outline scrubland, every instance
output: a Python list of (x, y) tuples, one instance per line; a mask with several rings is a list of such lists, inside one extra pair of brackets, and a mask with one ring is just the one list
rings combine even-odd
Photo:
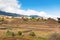
[[(60, 40), (59, 39), (60, 35), (59, 37), (60, 33), (60, 23), (59, 23), (55, 20), (50, 18), (48, 19), (34, 19), (22, 18), (23, 19), (17, 18), (11, 18), (1, 19), (0, 17), (0, 40)], [(53, 34), (53, 35), (52, 36), (52, 34)], [(55, 34), (55, 35), (54, 36), (54, 34)], [(57, 39), (55, 39), (55, 38), (56, 38)]]

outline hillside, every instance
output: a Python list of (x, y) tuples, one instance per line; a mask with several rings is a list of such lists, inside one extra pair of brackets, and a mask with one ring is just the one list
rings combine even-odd
[[(48, 39), (46, 38), (45, 37), (47, 37), (53, 33), (60, 33), (59, 29), (60, 31), (60, 22), (59, 24), (56, 20), (49, 18), (51, 19), (45, 19), (47, 20), (43, 19), (41, 19), (37, 18), (39, 19), (31, 18), (32, 19), (25, 18), (21, 17), (23, 18), (7, 18), (3, 17), (5, 18), (0, 18), (0, 30), (1, 34), (0, 32), (1, 36), (0, 34), (0, 39), (5, 40), (3, 39), (10, 40), (18, 40), (16, 39), (23, 40), (37, 40), (38, 37), (42, 37), (44, 38), (38, 38), (42, 40)], [(11, 37), (8, 35), (9, 36), (6, 35), (8, 30), (8, 33), (9, 31), (14, 33), (13, 36), (15, 37)], [(32, 32), (34, 32), (36, 36), (37, 37), (31, 37), (28, 35)], [(20, 36), (19, 37), (17, 33), (19, 32), (20, 31), (23, 33), (21, 37)], [(9, 33), (9, 34), (10, 34), (11, 33)]]
[(2, 25), (2, 26), (6, 26), (10, 27), (8, 26), (15, 27), (22, 27), (27, 28), (25, 27), (29, 28), (33, 27), (34, 28), (38, 27), (39, 28), (55, 28), (60, 26), (60, 25), (56, 20), (52, 19), (47, 19), (46, 21), (41, 19), (37, 21), (36, 19), (30, 20), (32, 19), (25, 19), (15, 18), (11, 18), (9, 19), (5, 19), (2, 23), (1, 21)]
[(12, 13), (1, 11), (0, 10), (0, 15), (8, 16), (12, 16), (16, 17), (19, 16), (23, 16), (15, 13)]

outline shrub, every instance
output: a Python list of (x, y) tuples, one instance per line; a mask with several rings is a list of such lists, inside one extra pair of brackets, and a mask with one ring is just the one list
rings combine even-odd
[(4, 18), (0, 18), (0, 22), (5, 20), (4, 19)]
[(22, 32), (20, 31), (18, 31), (18, 35), (21, 36), (22, 34)]
[(7, 36), (15, 36), (14, 32), (12, 32), (8, 30), (7, 32)]
[(58, 23), (60, 23), (60, 18), (58, 18)]
[(11, 36), (13, 36), (14, 38), (15, 35), (13, 31), (11, 34)]
[(36, 36), (34, 32), (30, 32), (30, 34), (28, 35), (32, 36)]
[(47, 40), (47, 38), (42, 37), (38, 37), (38, 39), (36, 40)]
[(52, 33), (54, 34), (50, 35), (49, 40), (60, 40), (60, 34), (56, 33)]

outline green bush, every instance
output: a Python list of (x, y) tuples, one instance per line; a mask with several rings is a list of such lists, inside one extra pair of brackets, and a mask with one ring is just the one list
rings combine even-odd
[(30, 34), (28, 35), (32, 36), (36, 36), (34, 32), (30, 32)]
[(58, 33), (52, 33), (54, 34), (50, 35), (49, 40), (60, 40), (60, 34)]
[(22, 32), (20, 31), (18, 31), (18, 35), (21, 36), (22, 34)]
[(47, 40), (47, 38), (42, 37), (38, 37), (38, 39), (36, 40)]
[(58, 18), (58, 23), (60, 23), (60, 18)]
[(7, 32), (7, 36), (13, 36), (11, 37), (15, 36), (14, 32), (12, 32), (8, 30)]
[(0, 22), (5, 20), (4, 19), (4, 18), (0, 18)]
[(12, 32), (11, 35), (14, 36), (15, 36), (14, 32)]

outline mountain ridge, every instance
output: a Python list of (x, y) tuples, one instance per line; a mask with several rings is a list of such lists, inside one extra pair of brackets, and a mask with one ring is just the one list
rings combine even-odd
[(19, 14), (13, 13), (6, 12), (4, 11), (0, 11), (0, 15), (8, 16), (19, 17), (23, 16), (28, 17), (32, 17), (36, 18), (40, 16), (37, 15), (29, 15), (31, 16)]
[(0, 15), (8, 16), (12, 16), (16, 17), (19, 16), (23, 16), (20, 14), (12, 13), (1, 11), (0, 10)]

